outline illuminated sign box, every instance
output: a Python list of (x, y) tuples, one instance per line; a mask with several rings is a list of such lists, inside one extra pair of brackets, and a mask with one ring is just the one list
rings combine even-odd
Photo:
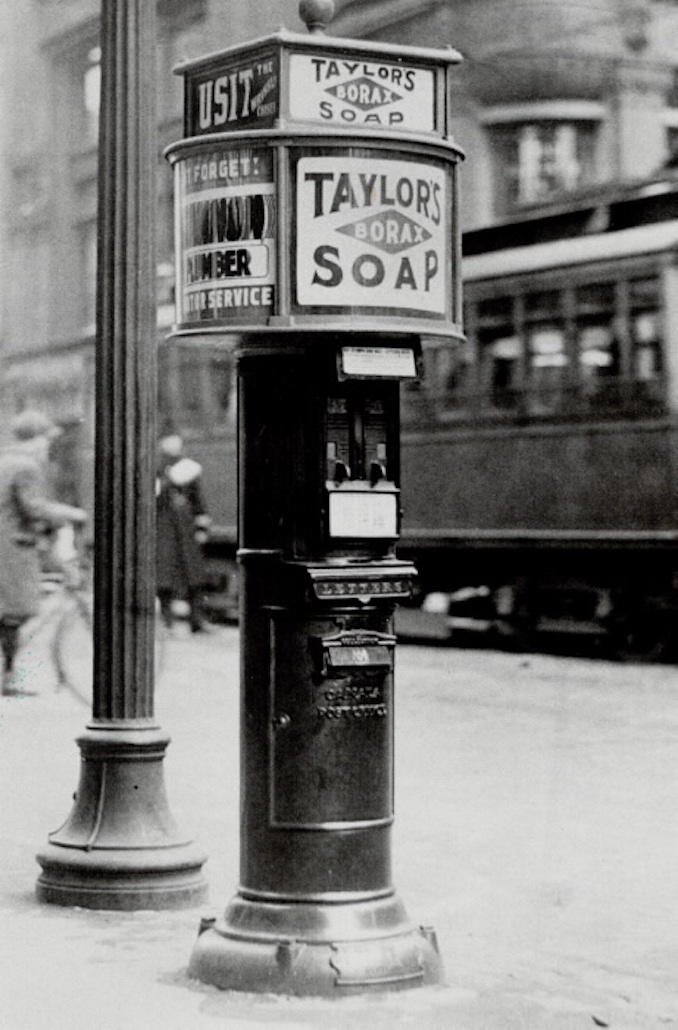
[(431, 145), (432, 154), (407, 154), (404, 143), (375, 142), (353, 149), (342, 141), (311, 147), (286, 138), (276, 147), (257, 137), (253, 142), (239, 137), (176, 144), (168, 150), (175, 171), (176, 307), (178, 330), (221, 328), (246, 331), (255, 327), (325, 330), (350, 326), (355, 330), (460, 335), (460, 306), (456, 284), (459, 265), (456, 208), (456, 154), (440, 153), (441, 144)]
[(177, 333), (352, 330), (384, 334), (461, 336), (459, 231), (456, 168), (462, 153), (449, 137), (450, 69), (461, 59), (455, 52), (281, 32), (183, 65), (177, 70), (184, 77), (186, 138), (166, 150), (175, 172), (176, 220), (176, 329)]
[(297, 124), (424, 133), (447, 137), (449, 130), (450, 71), (462, 58), (454, 49), (439, 50), (349, 39), (311, 37), (281, 30), (273, 35), (183, 64), (176, 70), (185, 80), (185, 132), (188, 137)]

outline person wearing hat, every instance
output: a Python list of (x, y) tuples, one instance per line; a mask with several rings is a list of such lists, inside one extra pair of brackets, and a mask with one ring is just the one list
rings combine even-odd
[(189, 606), (189, 620), (192, 633), (204, 630), (202, 598), (206, 578), (201, 544), (206, 540), (211, 520), (207, 511), (202, 488), (202, 464), (183, 455), (183, 440), (179, 434), (172, 432), (160, 438), (156, 494), (157, 592), (163, 620), (166, 626), (171, 627), (173, 623), (172, 601), (176, 598), (186, 599)]
[(3, 696), (19, 696), (31, 693), (13, 683), (13, 666), (19, 643), (19, 632), (22, 625), (39, 611), (41, 568), (38, 543), (41, 532), (69, 523), (82, 525), (88, 517), (83, 509), (51, 500), (46, 495), (46, 471), (50, 442), (60, 431), (41, 411), (25, 410), (15, 417), (11, 424), (13, 442), (0, 455), (0, 647), (2, 654), (2, 667), (0, 674)]

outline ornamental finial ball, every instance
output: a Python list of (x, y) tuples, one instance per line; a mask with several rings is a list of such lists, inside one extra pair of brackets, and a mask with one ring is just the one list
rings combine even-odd
[(299, 7), (299, 15), (302, 21), (304, 21), (310, 33), (323, 33), (335, 14), (335, 7), (334, 0), (301, 0)]

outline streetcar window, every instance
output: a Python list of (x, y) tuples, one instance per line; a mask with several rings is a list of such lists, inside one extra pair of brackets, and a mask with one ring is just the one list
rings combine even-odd
[(652, 308), (658, 307), (659, 301), (659, 283), (657, 277), (653, 276), (630, 280), (629, 284), (630, 294), (630, 302), (632, 307), (637, 308), (641, 307)]
[(438, 370), (439, 391), (447, 408), (479, 408), (472, 391), (479, 391), (481, 408), (522, 416), (576, 415), (598, 411), (608, 416), (640, 408), (655, 408), (663, 402), (663, 339), (660, 278), (655, 275), (599, 282), (562, 282), (555, 288), (467, 300), (466, 319), (470, 348), (445, 358)]
[(614, 315), (615, 293), (614, 283), (593, 283), (579, 287), (576, 291), (576, 300), (577, 314), (581, 316), (602, 314), (611, 319)]
[(613, 283), (586, 284), (575, 291), (576, 315), (576, 337), (580, 388), (584, 398), (597, 404), (614, 405), (618, 403), (618, 378), (620, 374), (620, 350), (615, 331), (615, 287)]
[(548, 413), (561, 407), (566, 381), (568, 358), (566, 349), (564, 325), (559, 313), (561, 298), (559, 291), (543, 291), (525, 296), (525, 315), (527, 323), (528, 366), (529, 386), (529, 409), (534, 413)]
[(515, 408), (519, 402), (520, 363), (522, 347), (520, 339), (514, 335), (504, 335), (498, 337), (482, 339), (482, 350), (485, 366), (484, 381), (489, 383), (490, 401), (493, 407), (503, 409)]
[(638, 379), (642, 381), (656, 379), (661, 371), (660, 362), (661, 357), (657, 313), (644, 312), (633, 317), (633, 334), (635, 346), (635, 371)]
[(661, 334), (659, 312), (659, 282), (657, 277), (641, 278), (629, 281), (629, 295), (631, 335), (633, 350), (633, 373), (638, 383), (649, 384), (658, 380), (662, 371)]
[(561, 405), (565, 383), (564, 379), (568, 362), (565, 350), (565, 338), (562, 330), (554, 326), (545, 326), (528, 332), (530, 370), (529, 374), (530, 388), (529, 405), (532, 412), (536, 413), (553, 411)]
[(477, 306), (478, 320), (485, 326), (504, 321), (511, 321), (513, 316), (513, 301), (511, 297), (501, 297), (479, 301)]
[(590, 376), (609, 376), (618, 374), (618, 351), (611, 326), (605, 323), (599, 324), (592, 323), (580, 325), (578, 333), (578, 348), (580, 364), (584, 373)]
[[(493, 408), (505, 410), (517, 408), (519, 402), (520, 392), (522, 345), (514, 326), (514, 299), (508, 296), (478, 301), (476, 310), (480, 366), (480, 377), (483, 403), (488, 404)], [(473, 324), (472, 312), (469, 311), (468, 323)]]
[(446, 404), (450, 408), (461, 408), (467, 406), (471, 398), (472, 360), (471, 350), (467, 342), (453, 347), (443, 346), (435, 349), (436, 367), (436, 379)]
[(550, 319), (559, 313), (560, 307), (560, 293), (556, 290), (550, 290), (532, 293), (525, 296), (525, 307), (526, 317), (533, 319)]

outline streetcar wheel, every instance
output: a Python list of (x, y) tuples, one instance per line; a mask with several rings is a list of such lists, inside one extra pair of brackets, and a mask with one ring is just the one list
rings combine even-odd
[(536, 633), (533, 623), (522, 619), (500, 619), (495, 622), (491, 635), (491, 639), (494, 647), (514, 653), (532, 653), (536, 646)]

